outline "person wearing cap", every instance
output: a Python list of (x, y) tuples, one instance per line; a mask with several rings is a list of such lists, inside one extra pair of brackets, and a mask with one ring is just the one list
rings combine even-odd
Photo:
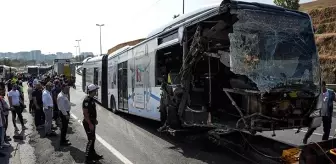
[(95, 101), (93, 97), (95, 96), (99, 87), (93, 84), (90, 84), (87, 88), (88, 94), (83, 101), (82, 105), (84, 117), (83, 124), (86, 133), (88, 138), (88, 142), (86, 147), (85, 158), (87, 163), (94, 162), (103, 158), (103, 156), (97, 154), (94, 148), (95, 140), (95, 132), (96, 126), (98, 123), (97, 118), (97, 114)]
[(53, 86), (54, 85), (50, 82), (49, 81), (46, 85), (45, 89), (42, 94), (43, 107), (43, 111), (45, 115), (45, 136), (49, 137), (56, 136), (56, 134), (53, 130), (52, 132), (52, 126), (53, 108), (53, 101), (52, 96), (50, 92)]
[(61, 92), (58, 94), (57, 99), (57, 104), (60, 111), (60, 117), (62, 121), (61, 135), (60, 144), (60, 145), (64, 146), (68, 146), (72, 144), (66, 139), (66, 135), (68, 127), (70, 116), (70, 111), (71, 107), (70, 102), (68, 99), (67, 95), (69, 91), (69, 87), (67, 84), (63, 84), (61, 87)]

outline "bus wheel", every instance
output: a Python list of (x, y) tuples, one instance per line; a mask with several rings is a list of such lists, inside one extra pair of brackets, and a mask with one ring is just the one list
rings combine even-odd
[(111, 96), (110, 99), (110, 107), (111, 105), (110, 109), (111, 107), (112, 112), (116, 114), (117, 113), (115, 101), (113, 96)]

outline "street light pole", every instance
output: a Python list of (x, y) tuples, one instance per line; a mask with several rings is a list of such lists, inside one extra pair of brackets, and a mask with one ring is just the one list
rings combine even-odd
[(78, 54), (80, 55), (80, 43), (79, 42), (82, 40), (80, 39), (76, 40), (74, 40), (78, 42)]
[(77, 56), (77, 47), (79, 46), (74, 46), (76, 50), (75, 51), (75, 56)]
[(183, 13), (181, 14), (184, 14), (185, 2), (185, 0), (183, 0)]
[(99, 26), (100, 32), (100, 55), (102, 55), (102, 48), (101, 35), (101, 27), (105, 25), (103, 24), (96, 24), (96, 26)]

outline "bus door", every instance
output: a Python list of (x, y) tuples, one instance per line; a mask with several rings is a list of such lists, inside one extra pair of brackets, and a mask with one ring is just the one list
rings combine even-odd
[(128, 91), (127, 80), (128, 76), (127, 65), (127, 61), (124, 62), (119, 64), (118, 65), (118, 105), (119, 109), (126, 110), (128, 110)]

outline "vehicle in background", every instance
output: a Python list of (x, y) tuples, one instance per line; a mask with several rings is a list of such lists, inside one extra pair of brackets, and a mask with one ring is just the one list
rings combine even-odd
[(27, 66), (27, 73), (31, 75), (33, 77), (38, 77), (39, 73), (39, 67), (37, 66)]
[(316, 107), (321, 90), (321, 77), (318, 56), (315, 43), (312, 22), (308, 14), (265, 4), (242, 2), (224, 0), (220, 6), (209, 6), (179, 17), (175, 19), (170, 23), (150, 33), (146, 40), (132, 47), (124, 47), (108, 56), (101, 56), (92, 58), (83, 63), (83, 92), (89, 84), (95, 84), (101, 86), (96, 99), (105, 107), (111, 109), (115, 112), (123, 112), (159, 121), (171, 128), (180, 129), (192, 127), (207, 127), (211, 128), (228, 127), (232, 129), (246, 130), (252, 133), (285, 129), (301, 128), (309, 126), (311, 120), (310, 115), (317, 111)]
[(17, 70), (17, 68), (4, 65), (0, 65), (0, 79), (7, 80), (9, 79), (16, 74)]
[(54, 67), (53, 72), (58, 74), (59, 75), (64, 74), (69, 80), (70, 78), (70, 77), (75, 75), (76, 73), (76, 65), (71, 63), (70, 59), (55, 59), (54, 62), (53, 69)]

